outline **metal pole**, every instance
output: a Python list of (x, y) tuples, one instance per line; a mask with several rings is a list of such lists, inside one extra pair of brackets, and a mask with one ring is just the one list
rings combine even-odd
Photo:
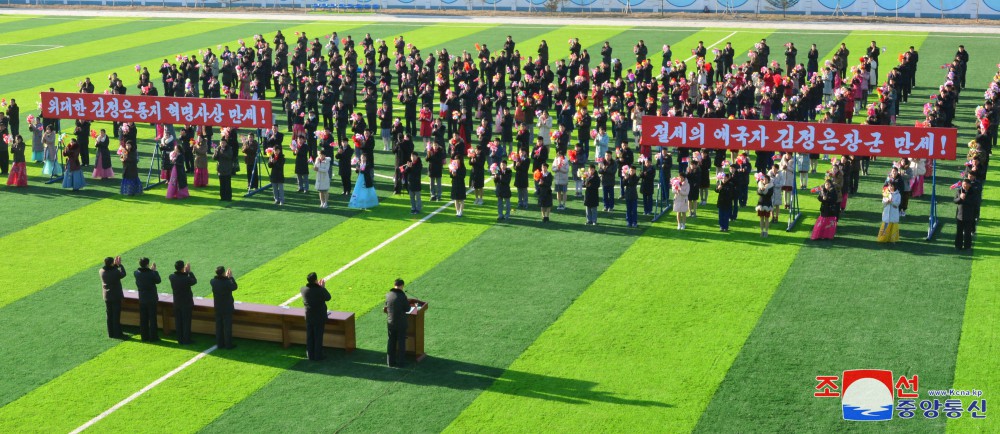
[(929, 222), (928, 232), (926, 240), (930, 241), (940, 227), (937, 216), (937, 212), (936, 208), (937, 204), (936, 193), (936, 160), (932, 160), (932, 193), (930, 205)]

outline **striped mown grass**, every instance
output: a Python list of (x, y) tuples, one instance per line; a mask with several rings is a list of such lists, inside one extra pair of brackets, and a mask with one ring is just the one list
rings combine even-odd
[[(625, 427), (642, 420), (649, 427), (672, 432), (690, 432), (738, 352), (799, 247), (798, 233), (785, 234), (778, 231), (765, 243), (751, 227), (743, 227), (727, 234), (706, 224), (714, 220), (715, 212), (712, 205), (700, 208), (696, 226), (679, 233), (665, 223), (652, 226), (567, 309), (515, 362), (449, 426), (447, 432), (492, 431), (526, 432), (559, 419), (558, 432), (582, 432), (598, 427)], [(738, 253), (731, 248), (735, 242), (739, 247)]]
[[(416, 368), (399, 371), (384, 368), (384, 314), (373, 311), (359, 319), (358, 355), (335, 358), (332, 362), (316, 365), (306, 363), (285, 373), (207, 427), (212, 433), (251, 428), (277, 429), (283, 418), (308, 420), (315, 429), (355, 431), (400, 431), (407, 427), (386, 427), (383, 422), (390, 412), (403, 412), (418, 430), (440, 431), (476, 396), (502, 374), (505, 368), (580, 294), (583, 283), (592, 281), (634, 241), (639, 232), (622, 229), (616, 225), (603, 231), (570, 231), (583, 216), (553, 213), (553, 222), (498, 225), (488, 230), (432, 270), (407, 284), (412, 296), (429, 300), (427, 343), (430, 356)], [(317, 417), (306, 403), (321, 400), (329, 390), (337, 390), (336, 405), (329, 406)], [(259, 411), (262, 403), (292, 396), (281, 417)], [(552, 267), (551, 258), (571, 252), (576, 266)]]
[(8, 32), (3, 34), (0, 44), (12, 44), (16, 43), (31, 44), (46, 44), (65, 45), (58, 43), (70, 41), (76, 42), (102, 39), (119, 35), (124, 35), (148, 29), (150, 23), (140, 19), (131, 19), (118, 21), (87, 19), (82, 19), (69, 24), (57, 22), (45, 23), (45, 25), (14, 32)]
[[(973, 260), (950, 252), (950, 231), (931, 244), (920, 242), (927, 212), (926, 199), (916, 201), (903, 225), (904, 241), (890, 248), (874, 244), (879, 180), (889, 166), (878, 162), (848, 209), (838, 241), (818, 243), (805, 241), (818, 207), (810, 194), (802, 195), (805, 220), (790, 234), (775, 228), (768, 240), (758, 239), (752, 207), (745, 209), (731, 234), (715, 233), (714, 205), (704, 207), (685, 233), (673, 232), (672, 215), (642, 232), (624, 229), (622, 211), (601, 214), (599, 228), (585, 227), (578, 199), (546, 225), (538, 223), (537, 207), (514, 213), (511, 223), (495, 224), (495, 203), (488, 185), (484, 206), (469, 206), (462, 220), (446, 209), (333, 278), (331, 308), (358, 313), (358, 352), (349, 356), (335, 350), (323, 365), (302, 361), (302, 348), (240, 340), (237, 351), (213, 353), (94, 426), (94, 430), (218, 431), (282, 429), (308, 431), (479, 430), (532, 431), (557, 419), (568, 430), (622, 431), (624, 427), (668, 427), (672, 431), (768, 431), (805, 426), (857, 430), (858, 426), (840, 424), (837, 406), (804, 396), (818, 371), (875, 366), (922, 375), (922, 389), (955, 386), (986, 389), (995, 382), (987, 354), (991, 354), (990, 215), (986, 213)], [(279, 304), (295, 295), (307, 272), (330, 274), (406, 228), (446, 202), (424, 202), (424, 215), (410, 216), (407, 197), (391, 195), (391, 180), (376, 180), (382, 206), (370, 211), (347, 210), (346, 199), (334, 195), (330, 210), (318, 211), (315, 196), (289, 192), (285, 208), (272, 207), (269, 192), (222, 207), (217, 201), (217, 180), (184, 203), (166, 202), (161, 186), (140, 199), (120, 199), (117, 180), (94, 182), (75, 195), (41, 182), (40, 165), (29, 164), (32, 186), (21, 191), (0, 187), (0, 214), (0, 247), (21, 254), (0, 267), (0, 298), (0, 346), (15, 356), (0, 361), (0, 429), (15, 430), (28, 424), (42, 431), (70, 431), (210, 346), (213, 338), (200, 335), (192, 348), (106, 340), (94, 269), (102, 256), (124, 254), (130, 269), (138, 256), (153, 256), (165, 274), (174, 258), (194, 261), (199, 276), (198, 295), (208, 295), (210, 267), (222, 264), (236, 268), (242, 301)], [(370, 22), (349, 23), (267, 22), (228, 20), (21, 18), (0, 16), (0, 58), (11, 43), (66, 45), (60, 49), (0, 60), (0, 88), (30, 113), (41, 89), (74, 90), (81, 77), (90, 76), (101, 92), (107, 75), (115, 71), (134, 90), (136, 63), (155, 70), (161, 60), (261, 34), (270, 41), (278, 28), (292, 40), (295, 30), (321, 39), (331, 32), (388, 40), (401, 35), (425, 54), (444, 47), (455, 56), (485, 41), (496, 52), (510, 33), (523, 57), (535, 56), (539, 41), (548, 40), (552, 63), (566, 55), (566, 39), (578, 36), (596, 64), (603, 41), (610, 40), (626, 68), (635, 62), (630, 47), (644, 38), (657, 68), (663, 43), (672, 44), (675, 59), (686, 60), (697, 41), (732, 40), (739, 62), (754, 42), (766, 37), (772, 48), (771, 59), (784, 66), (783, 43), (794, 41), (804, 64), (809, 43), (817, 43), (824, 61), (845, 40), (855, 60), (873, 38), (886, 49), (883, 66), (911, 44), (921, 49), (920, 87), (901, 111), (900, 124), (913, 124), (927, 95), (944, 79), (939, 65), (949, 60), (960, 35), (759, 29), (654, 29), (625, 26), (535, 26)], [(401, 372), (384, 368), (383, 294), (395, 276), (405, 277), (413, 294), (430, 302), (427, 339), (429, 359)], [(890, 343), (862, 334), (846, 351), (823, 353), (845, 331), (838, 323), (819, 323), (812, 317), (835, 314), (857, 332), (889, 327), (907, 332), (905, 341)], [(992, 38), (965, 41), (971, 53), (970, 84), (984, 86), (992, 69)], [(934, 333), (877, 309), (903, 300), (936, 325)], [(926, 295), (868, 278), (920, 282), (944, 289)], [(969, 90), (959, 106), (961, 126), (979, 98), (979, 90)], [(73, 301), (75, 315), (51, 322), (48, 308)], [(414, 416), (408, 425), (388, 429), (381, 422), (399, 410)], [(814, 271), (829, 269), (845, 283), (829, 291)], [(391, 154), (378, 151), (376, 168), (382, 176), (395, 171)], [(140, 129), (142, 166), (148, 167), (151, 131)], [(947, 425), (951, 431), (988, 430), (989, 425), (963, 421)], [(907, 430), (943, 431), (940, 422), (891, 426)], [(958, 171), (945, 162), (939, 186), (949, 185)], [(44, 418), (54, 404), (66, 409), (57, 421)], [(732, 284), (713, 277), (719, 268), (733, 271)], [(947, 222), (953, 209), (944, 204), (939, 211)], [(661, 305), (646, 302), (649, 294), (666, 299)], [(161, 417), (170, 412), (187, 414), (184, 420)], [(898, 264), (899, 269), (884, 273), (881, 263)], [(242, 172), (233, 183), (238, 189), (246, 184)]]

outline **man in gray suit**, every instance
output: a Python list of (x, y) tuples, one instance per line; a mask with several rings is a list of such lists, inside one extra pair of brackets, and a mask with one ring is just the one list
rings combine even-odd
[[(219, 178), (219, 184), (220, 200), (225, 201), (232, 201), (232, 196), (231, 178), (234, 172), (234, 164), (236, 156), (235, 151), (235, 146), (230, 141), (236, 141), (227, 137), (223, 137), (215, 151), (213, 158), (217, 163), (217, 171)], [(235, 133), (230, 134), (235, 136)]]
[(114, 339), (125, 339), (126, 337), (122, 332), (120, 319), (121, 315), (121, 305), (123, 297), (123, 291), (121, 280), (125, 278), (127, 274), (125, 269), (121, 262), (121, 256), (115, 258), (107, 257), (104, 260), (104, 265), (99, 271), (102, 284), (102, 296), (106, 305), (106, 309), (108, 336)]
[(139, 260), (139, 269), (134, 272), (135, 281), (139, 296), (140, 333), (142, 340), (152, 342), (159, 341), (157, 319), (156, 320), (158, 297), (157, 284), (161, 283), (161, 278), (157, 271), (155, 262), (150, 266), (149, 258), (144, 257)]
[(216, 268), (216, 275), (210, 282), (213, 291), (215, 314), (217, 347), (221, 349), (232, 349), (236, 347), (232, 342), (232, 326), (235, 302), (232, 293), (237, 290), (238, 286), (232, 274), (232, 270), (220, 266)]

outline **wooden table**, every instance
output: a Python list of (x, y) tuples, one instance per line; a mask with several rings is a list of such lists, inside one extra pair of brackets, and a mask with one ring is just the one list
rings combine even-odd
[[(237, 302), (233, 318), (233, 337), (275, 342), (280, 342), (286, 349), (292, 344), (306, 344), (305, 309)], [(331, 348), (340, 348), (350, 352), (356, 348), (355, 314), (351, 312), (330, 311), (327, 316), (323, 346)], [(192, 316), (192, 333), (215, 335), (214, 300), (197, 297), (194, 301)], [(174, 319), (173, 298), (170, 294), (160, 293), (157, 310), (158, 324), (167, 335), (176, 328)], [(121, 320), (123, 325), (139, 326), (139, 311), (138, 294), (135, 290), (124, 291)], [(413, 347), (423, 355), (423, 311), (426, 307), (410, 317), (419, 324), (420, 329), (413, 343), (419, 342), (419, 346)], [(410, 322), (410, 333), (414, 333), (414, 322)]]

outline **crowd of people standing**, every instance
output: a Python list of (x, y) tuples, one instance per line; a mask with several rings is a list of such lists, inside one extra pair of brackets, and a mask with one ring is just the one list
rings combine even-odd
[[(516, 191), (516, 209), (527, 210), (532, 186), (543, 221), (549, 221), (552, 209), (567, 210), (572, 179), (574, 196), (582, 200), (587, 224), (597, 225), (600, 206), (606, 214), (623, 202), (628, 227), (638, 227), (639, 201), (644, 215), (651, 215), (656, 201), (671, 204), (681, 231), (707, 202), (710, 189), (718, 192), (719, 226), (724, 232), (748, 203), (751, 184), (757, 192), (756, 208), (762, 237), (790, 204), (793, 184), (808, 190), (808, 175), (816, 172), (821, 159), (831, 161), (830, 171), (816, 193), (823, 205), (813, 238), (832, 238), (838, 217), (861, 176), (867, 176), (870, 157), (758, 152), (753, 156), (720, 150), (651, 147), (638, 141), (643, 115), (852, 123), (856, 114), (864, 113), (866, 125), (892, 125), (915, 87), (920, 55), (912, 46), (893, 61), (873, 40), (855, 63), (844, 43), (821, 65), (819, 48), (812, 44), (803, 63), (795, 44), (784, 44), (783, 62), (773, 58), (766, 38), (754, 44), (741, 64), (731, 43), (710, 50), (701, 41), (691, 50), (694, 63), (673, 58), (672, 47), (664, 45), (657, 62), (643, 39), (622, 56), (606, 41), (593, 58), (577, 37), (567, 40), (568, 57), (552, 61), (547, 40), (525, 56), (510, 35), (495, 52), (480, 42), (473, 51), (453, 54), (444, 48), (428, 54), (399, 36), (388, 42), (367, 34), (359, 41), (335, 33), (312, 39), (303, 32), (290, 39), (279, 31), (270, 41), (260, 34), (232, 49), (222, 46), (163, 62), (158, 69), (163, 96), (279, 99), (285, 116), (273, 128), (251, 131), (205, 126), (155, 125), (155, 139), (168, 199), (187, 198), (189, 174), (196, 189), (208, 185), (209, 157), (214, 160), (221, 200), (232, 200), (232, 179), (244, 166), (250, 190), (261, 186), (262, 168), (267, 168), (276, 206), (285, 204), (285, 138), (293, 155), (297, 192), (319, 191), (319, 206), (326, 209), (335, 166), (351, 208), (377, 207), (375, 162), (377, 142), (389, 153), (393, 193), (410, 195), (411, 214), (421, 213), (425, 175), (429, 180), (431, 201), (443, 201), (442, 176), (448, 173), (457, 217), (462, 217), (468, 192), (474, 193), (473, 205), (482, 205), (486, 180), (494, 183), (498, 220), (508, 220)], [(90, 122), (79, 120), (62, 153), (66, 159), (64, 186), (76, 190), (85, 186), (81, 169), (89, 165), (89, 140), (95, 139), (95, 179), (112, 177), (109, 136), (91, 131)], [(952, 127), (959, 92), (964, 85), (969, 54), (961, 46), (947, 69), (950, 79), (924, 109), (924, 125)], [(892, 224), (905, 214), (907, 199), (927, 162), (903, 159), (886, 183), (888, 211), (884, 217), (884, 240), (894, 240)], [(135, 123), (115, 123), (113, 131), (122, 165), (121, 194), (141, 194)], [(65, 142), (57, 119), (27, 119), (33, 134), (32, 158), (42, 157), (49, 175), (60, 175), (49, 148)], [(137, 66), (139, 94), (160, 95), (148, 68)], [(110, 75), (107, 93), (125, 94), (128, 90), (117, 74)], [(13, 101), (0, 125), (6, 129), (18, 112)], [(23, 160), (24, 142), (15, 131), (15, 159)], [(96, 91), (89, 78), (80, 83), (79, 92)], [(12, 175), (13, 185), (23, 185), (23, 176)], [(894, 206), (893, 188), (901, 199)], [(988, 101), (985, 111), (996, 113)]]

